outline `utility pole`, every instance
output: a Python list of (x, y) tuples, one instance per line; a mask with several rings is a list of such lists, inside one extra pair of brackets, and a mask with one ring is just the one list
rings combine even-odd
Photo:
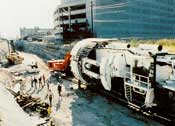
[(94, 28), (93, 24), (94, 26), (93, 21), (93, 1), (91, 0), (91, 25), (92, 29), (91, 27), (92, 31), (91, 30), (92, 34), (92, 37), (94, 37)]

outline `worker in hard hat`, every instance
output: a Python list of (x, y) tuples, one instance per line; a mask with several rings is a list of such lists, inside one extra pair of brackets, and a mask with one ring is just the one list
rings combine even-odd
[(48, 114), (49, 117), (51, 113), (52, 112), (51, 107), (50, 105), (47, 110)]
[(50, 107), (52, 107), (52, 100), (54, 96), (50, 88), (47, 95), (49, 98)]

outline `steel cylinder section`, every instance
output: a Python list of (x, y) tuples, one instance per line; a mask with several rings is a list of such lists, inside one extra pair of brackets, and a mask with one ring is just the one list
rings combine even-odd
[(95, 41), (97, 39), (86, 39), (84, 40), (83, 40), (79, 42), (75, 45), (71, 51), (72, 58), (71, 61), (71, 70), (73, 73), (75, 77), (76, 78), (83, 82), (85, 84), (88, 82), (83, 78), (82, 71), (82, 59), (87, 57), (93, 48), (96, 44), (96, 43), (92, 41)]
[(88, 43), (89, 45), (88, 41), (86, 44), (84, 41), (81, 41), (77, 43), (71, 51), (72, 58), (71, 61), (71, 70), (76, 78), (80, 80), (85, 83), (86, 82), (82, 77), (80, 69), (80, 63), (79, 58), (80, 60), (80, 53), (82, 48), (83, 50), (84, 46), (85, 48)]

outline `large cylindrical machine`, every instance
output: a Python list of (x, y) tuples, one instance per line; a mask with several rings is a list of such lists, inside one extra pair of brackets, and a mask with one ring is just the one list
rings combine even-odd
[(101, 84), (107, 91), (115, 90), (121, 98), (123, 98), (130, 104), (145, 108), (152, 108), (156, 107), (156, 111), (157, 110), (162, 113), (167, 117), (175, 116), (175, 114), (172, 114), (175, 110), (173, 106), (175, 106), (175, 69), (175, 55), (169, 54), (167, 52), (163, 51), (162, 46), (154, 45), (149, 45), (141, 44), (137, 47), (132, 47), (127, 43), (123, 41), (119, 40), (109, 39), (94, 39), (86, 39), (79, 42), (75, 45), (71, 52), (72, 57), (71, 62), (71, 69), (75, 77), (79, 80), (84, 84)]
[[(141, 57), (136, 57), (133, 53), (131, 48), (130, 50), (130, 46), (129, 44), (122, 41), (116, 40), (110, 39), (112, 40), (106, 39), (86, 39), (81, 41), (75, 45), (71, 52), (72, 57), (71, 66), (72, 71), (75, 77), (80, 80), (85, 84), (93, 83), (95, 79), (96, 80), (100, 80), (103, 86), (106, 90), (111, 90), (112, 86), (112, 84), (111, 86), (112, 81), (111, 79), (115, 77), (125, 78), (125, 74), (130, 71), (130, 69), (134, 62), (134, 60), (138, 59), (140, 63), (144, 61)], [(149, 67), (150, 61), (147, 62), (147, 67)], [(135, 51), (134, 48), (133, 51)]]

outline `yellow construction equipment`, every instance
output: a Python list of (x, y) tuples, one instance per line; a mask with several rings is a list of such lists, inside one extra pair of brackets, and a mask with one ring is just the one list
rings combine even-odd
[(10, 40), (7, 40), (9, 53), (6, 57), (8, 61), (9, 64), (12, 65), (21, 64), (24, 59), (22, 56), (21, 57), (17, 51), (16, 53), (15, 44), (14, 46), (14, 41), (12, 40), (8, 41)]

